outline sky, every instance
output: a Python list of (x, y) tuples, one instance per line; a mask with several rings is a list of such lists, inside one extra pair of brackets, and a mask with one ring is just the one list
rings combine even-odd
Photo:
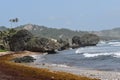
[(19, 21), (17, 24), (13, 24), (15, 28), (17, 25), (32, 24), (43, 25), (48, 27), (57, 28), (66, 28), (74, 30), (94, 31), (97, 31), (106, 29), (110, 29), (118, 27), (120, 27), (120, 0), (0, 0), (0, 26), (3, 26), (10, 27), (10, 23), (9, 20), (17, 17), (18, 19), (19, 17)]

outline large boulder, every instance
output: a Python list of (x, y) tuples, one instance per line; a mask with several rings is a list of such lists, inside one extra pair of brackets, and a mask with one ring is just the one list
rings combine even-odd
[(51, 52), (51, 53), (55, 52), (55, 50), (59, 48), (59, 44), (58, 43), (51, 40), (52, 39), (42, 38), (34, 38), (32, 39), (28, 42), (26, 46), (26, 50), (37, 52)]
[(9, 42), (10, 50), (13, 51), (21, 51), (25, 50), (25, 47), (27, 43), (33, 36), (29, 31), (25, 30), (21, 30), (19, 31), (11, 37)]
[(96, 46), (94, 45), (98, 44), (99, 40), (99, 37), (97, 35), (93, 34), (86, 34), (82, 36), (81, 39), (81, 45), (84, 46)]
[(77, 36), (74, 36), (72, 39), (72, 43), (74, 47), (77, 46), (78, 47), (91, 46), (95, 46), (99, 41), (99, 37), (97, 35), (93, 34), (86, 34), (81, 37)]

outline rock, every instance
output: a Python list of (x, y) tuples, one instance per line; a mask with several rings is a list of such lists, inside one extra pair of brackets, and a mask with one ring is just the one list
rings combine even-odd
[(9, 44), (10, 46), (10, 50), (13, 51), (24, 51), (25, 50), (37, 52), (44, 52), (55, 53), (55, 50), (58, 49), (59, 45), (58, 43), (50, 39), (45, 38), (41, 38), (33, 37), (33, 36), (29, 31), (25, 30), (21, 30), (19, 31), (11, 37)]
[(58, 41), (60, 45), (60, 48), (58, 50), (60, 51), (65, 50), (69, 48), (70, 48), (70, 46), (69, 42), (61, 39), (59, 40)]
[(0, 49), (2, 50), (6, 50), (5, 49), (4, 45), (0, 45)]
[(56, 49), (60, 48), (59, 47), (59, 44), (58, 43), (46, 38), (34, 38), (32, 39), (28, 42), (26, 46), (26, 50), (37, 52), (45, 52), (54, 53)]
[(19, 31), (11, 37), (10, 41), (9, 42), (10, 50), (13, 51), (21, 51), (25, 50), (25, 47), (27, 43), (33, 36), (29, 31), (25, 30), (21, 30)]
[(74, 36), (72, 39), (72, 43), (74, 47), (76, 46), (80, 46), (81, 44), (81, 38), (78, 36)]
[(99, 41), (99, 37), (97, 35), (93, 34), (86, 34), (81, 37), (77, 36), (74, 36), (72, 39), (72, 43), (74, 47), (78, 47), (91, 46), (95, 46)]
[(34, 60), (37, 60), (30, 56), (23, 56), (25, 57), (17, 58), (13, 59), (14, 62), (19, 63), (27, 63), (34, 62)]
[(94, 45), (98, 44), (99, 40), (99, 37), (97, 35), (93, 34), (86, 34), (82, 36), (81, 39), (81, 46), (96, 46)]

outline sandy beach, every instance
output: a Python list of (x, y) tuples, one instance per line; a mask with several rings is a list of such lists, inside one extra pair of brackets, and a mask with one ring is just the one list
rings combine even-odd
[(44, 68), (46, 68), (52, 71), (59, 71), (71, 73), (73, 74), (85, 76), (93, 78), (97, 78), (103, 80), (120, 80), (120, 72), (108, 71), (93, 70), (84, 68), (80, 68), (67, 66), (63, 65), (52, 64), (44, 63), (38, 63), (40, 64), (36, 63), (38, 64), (34, 63), (28, 63), (30, 64), (26, 64), (33, 67)]
[[(68, 80), (97, 80), (99, 79), (94, 79), (87, 77), (83, 76), (79, 76), (71, 74), (65, 72), (61, 72), (58, 70), (57, 72), (52, 70), (53, 69), (49, 69), (49, 70), (44, 67), (47, 66), (45, 67), (49, 66), (46, 64), (40, 68), (33, 67), (33, 65), (29, 66), (31, 65), (26, 65), (23, 63), (24, 64), (19, 63), (15, 63), (10, 61), (12, 59), (18, 57), (20, 57), (32, 55), (36, 55), (40, 54), (35, 52), (23, 51), (25, 52), (20, 52), (19, 54), (19, 52), (12, 54), (11, 52), (7, 52), (1, 53), (0, 68), (0, 80), (63, 80), (61, 79)], [(11, 54), (12, 55), (7, 55), (7, 54)], [(41, 68), (43, 67), (44, 69)], [(67, 76), (69, 77), (66, 77)]]
[[(92, 70), (85, 68), (79, 68), (71, 66), (61, 65), (54, 64), (42, 63), (37, 64), (39, 63), (35, 64), (37, 63), (26, 63), (28, 64), (24, 63), (26, 64), (23, 63), (23, 65), (34, 67), (40, 68), (44, 68), (48, 69), (52, 72), (53, 71), (57, 71), (70, 73), (74, 74), (88, 77), (95, 78), (103, 80), (120, 80), (120, 72), (106, 71)], [(23, 55), (19, 54), (18, 54), (13, 55), (17, 57), (29, 55), (34, 56), (40, 55), (40, 54), (39, 53), (25, 52), (27, 54), (21, 54)], [(0, 55), (1, 56), (8, 54), (11, 54), (11, 52), (1, 52)], [(2, 73), (3, 76), (1, 77), (5, 77), (4, 76)], [(42, 55), (41, 53), (41, 55), (41, 57)]]
[(5, 55), (14, 53), (15, 52), (8, 51), (6, 52), (0, 52), (0, 56), (4, 56)]

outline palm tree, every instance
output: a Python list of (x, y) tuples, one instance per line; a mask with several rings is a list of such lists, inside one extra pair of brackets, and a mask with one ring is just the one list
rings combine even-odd
[(16, 23), (20, 20), (17, 18), (13, 19), (10, 19), (9, 22), (11, 22), (11, 29), (12, 27), (12, 23)]
[[(19, 19), (17, 18), (15, 18), (15, 22), (18, 23), (19, 21)], [(18, 24), (17, 25), (18, 27)]]
[(15, 19), (16, 24), (19, 20), (18, 18), (15, 18)]
[(12, 25), (13, 19), (10, 19), (9, 22), (11, 23), (11, 27), (12, 29)]

